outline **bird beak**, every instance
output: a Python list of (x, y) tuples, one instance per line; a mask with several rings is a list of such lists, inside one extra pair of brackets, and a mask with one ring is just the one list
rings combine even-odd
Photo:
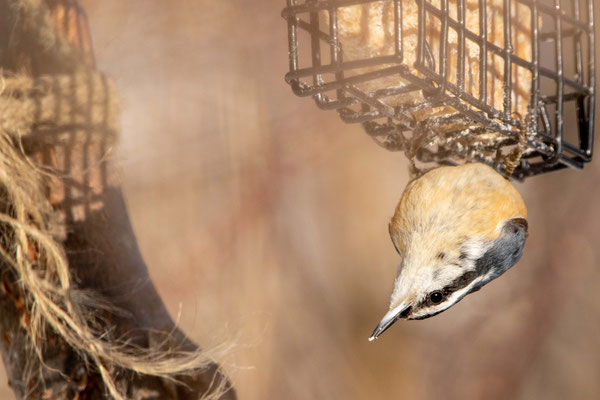
[(398, 320), (407, 316), (410, 311), (411, 306), (406, 304), (407, 303), (403, 303), (391, 310), (384, 316), (375, 329), (368, 341), (372, 341), (376, 339), (385, 331), (390, 327)]

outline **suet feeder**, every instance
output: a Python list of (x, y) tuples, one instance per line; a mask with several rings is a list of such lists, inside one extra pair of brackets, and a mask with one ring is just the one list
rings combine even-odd
[(289, 71), (284, 78), (297, 96), (312, 96), (321, 109), (336, 110), (344, 122), (361, 124), (368, 135), (388, 150), (405, 152), (417, 172), (421, 166), (452, 165), (472, 161), (484, 162), (505, 173), (507, 157), (519, 146), (512, 177), (521, 180), (534, 175), (567, 167), (581, 169), (592, 157), (595, 109), (594, 0), (288, 0), (282, 15), (288, 23)]

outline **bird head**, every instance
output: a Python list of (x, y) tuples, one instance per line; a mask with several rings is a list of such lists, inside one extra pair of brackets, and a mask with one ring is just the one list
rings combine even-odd
[(375, 329), (370, 339), (375, 339), (399, 319), (424, 319), (438, 314), (454, 305), (468, 294), (477, 290), (506, 271), (520, 259), (527, 234), (526, 209), (523, 200), (514, 187), (491, 168), (482, 164), (467, 164), (459, 167), (441, 167), (427, 173), (407, 186), (389, 226), (390, 235), (396, 249), (402, 258), (394, 284), (389, 310)]

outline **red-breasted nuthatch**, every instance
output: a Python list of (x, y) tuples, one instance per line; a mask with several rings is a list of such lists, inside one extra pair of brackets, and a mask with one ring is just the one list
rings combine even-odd
[(389, 225), (390, 237), (402, 259), (391, 298), (390, 310), (377, 326), (369, 340), (374, 340), (399, 319), (424, 319), (435, 315), (449, 308), (468, 294), (477, 290), (506, 271), (520, 259), (527, 234), (526, 207), (520, 195), (513, 185), (490, 167), (479, 163), (471, 163), (460, 166), (440, 167), (430, 171), (407, 185)]

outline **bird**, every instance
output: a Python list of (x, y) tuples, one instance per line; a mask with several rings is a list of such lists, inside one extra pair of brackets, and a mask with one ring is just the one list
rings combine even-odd
[(521, 257), (528, 233), (527, 210), (523, 199), (513, 184), (488, 165), (474, 162), (455, 166), (442, 166), (431, 170), (409, 183), (403, 193), (389, 225), (389, 231), (394, 247), (402, 258), (395, 280), (389, 310), (377, 325), (368, 341), (373, 341), (400, 319), (416, 320), (428, 318), (443, 312), (471, 293), (476, 291), (511, 268)]

